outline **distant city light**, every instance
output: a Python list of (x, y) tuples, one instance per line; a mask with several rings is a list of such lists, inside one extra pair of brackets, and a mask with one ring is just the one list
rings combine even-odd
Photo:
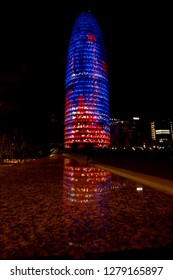
[(133, 117), (133, 120), (139, 120), (141, 118), (137, 117)]
[(170, 134), (170, 130), (164, 129), (159, 129), (161, 130), (156, 130), (156, 134)]

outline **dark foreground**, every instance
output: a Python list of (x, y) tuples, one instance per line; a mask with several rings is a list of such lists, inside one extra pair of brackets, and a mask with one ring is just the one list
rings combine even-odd
[(173, 196), (160, 192), (149, 187), (141, 185), (134, 181), (129, 180), (100, 169), (91, 165), (89, 166), (59, 155), (56, 159), (40, 159), (33, 162), (0, 168), (0, 203), (1, 207), (0, 234), (1, 245), (0, 250), (0, 259), (169, 259), (173, 260)]
[(93, 161), (103, 163), (109, 165), (115, 166), (119, 168), (125, 169), (141, 173), (166, 179), (171, 180), (173, 181), (173, 151), (169, 152), (157, 152), (151, 151), (150, 153), (143, 151), (130, 152), (126, 151), (111, 151), (107, 150), (109, 151), (93, 151), (90, 155), (93, 160)]

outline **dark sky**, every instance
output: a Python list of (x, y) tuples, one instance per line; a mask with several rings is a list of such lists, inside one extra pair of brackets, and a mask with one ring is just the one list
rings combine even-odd
[(64, 88), (66, 55), (72, 29), (75, 21), (80, 12), (90, 10), (99, 24), (106, 47), (110, 89), (110, 104), (111, 114), (118, 117), (132, 115), (139, 115), (149, 118), (173, 117), (173, 113), (171, 101), (172, 92), (172, 45), (171, 8), (168, 4), (145, 2), (136, 3), (120, 1), (91, 1), (69, 1), (47, 2), (40, 4), (28, 4), (23, 0), (23, 4), (5, 7), (1, 7), (0, 62), (0, 112), (1, 122), (27, 122), (32, 125), (36, 120), (41, 121), (44, 127), (46, 120), (52, 115), (62, 127), (63, 122)]

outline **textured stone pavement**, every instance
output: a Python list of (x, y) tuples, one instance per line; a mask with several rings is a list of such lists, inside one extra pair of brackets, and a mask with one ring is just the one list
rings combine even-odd
[(60, 156), (55, 159), (40, 159), (33, 162), (5, 167), (0, 167), (0, 259), (87, 259), (134, 258), (172, 258), (173, 238), (173, 196), (156, 190), (135, 181), (120, 176), (92, 165), (86, 165), (71, 159)]

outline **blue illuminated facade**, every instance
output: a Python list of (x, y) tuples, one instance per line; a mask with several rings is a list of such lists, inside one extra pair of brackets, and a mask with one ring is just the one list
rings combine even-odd
[(65, 148), (72, 148), (74, 143), (80, 148), (86, 147), (84, 146), (89, 143), (96, 148), (100, 147), (102, 148), (110, 145), (110, 126), (109, 103), (109, 96), (108, 73), (106, 59), (106, 52), (102, 36), (96, 19), (88, 12), (82, 12), (76, 20), (73, 28), (68, 48), (66, 69), (65, 92), (65, 106), (64, 129), (64, 144)]

